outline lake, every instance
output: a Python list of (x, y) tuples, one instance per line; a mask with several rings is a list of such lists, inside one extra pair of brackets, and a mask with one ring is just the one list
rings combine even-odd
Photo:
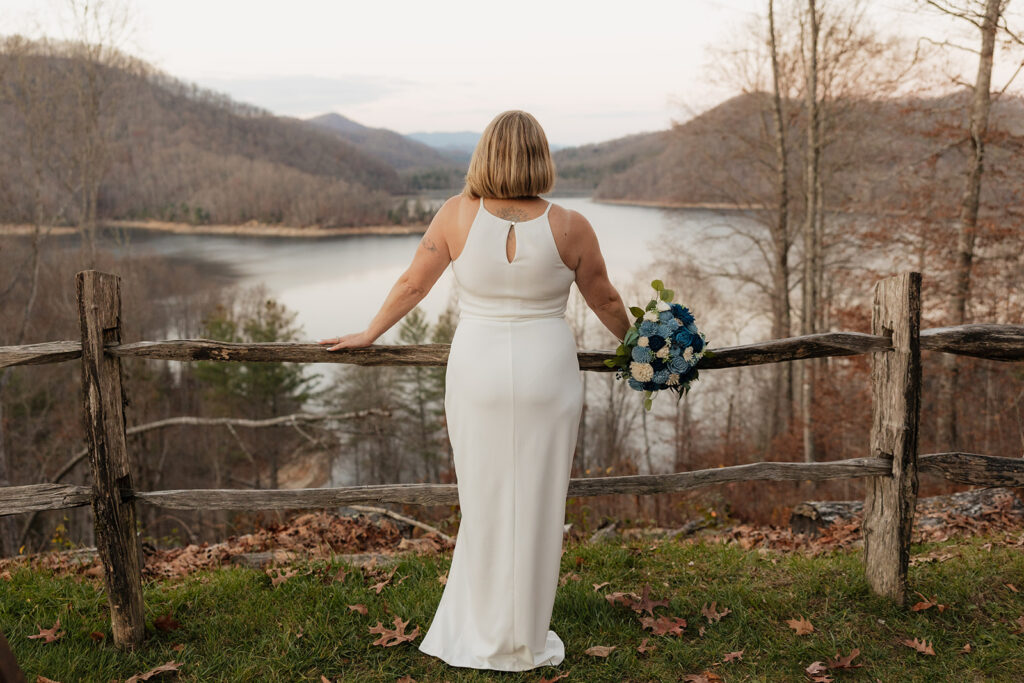
[[(378, 310), (396, 280), (409, 265), (421, 235), (368, 235), (311, 239), (234, 236), (188, 235), (140, 231), (126, 231), (127, 247), (136, 253), (146, 251), (182, 258), (199, 259), (231, 268), (241, 286), (264, 283), (274, 297), (294, 312), (309, 341), (363, 330)], [(712, 243), (705, 238), (710, 235), (727, 236), (727, 223), (749, 221), (742, 214), (696, 209), (667, 209), (595, 202), (587, 197), (551, 197), (547, 199), (567, 208), (577, 210), (589, 219), (598, 237), (611, 279), (629, 307), (654, 294), (648, 283), (664, 274), (652, 266), (653, 255), (665, 250), (658, 243), (670, 236), (679, 237), (699, 260), (715, 252), (727, 258), (744, 258), (735, 239)], [(420, 304), (431, 322), (445, 309), (454, 286), (450, 265)], [(693, 309), (708, 336), (715, 332), (710, 312)], [(615, 344), (611, 334), (601, 330), (594, 338), (598, 348), (609, 348)], [(683, 283), (665, 282), (676, 291), (676, 300), (688, 305)], [(376, 341), (380, 344), (395, 343), (398, 323)], [(603, 328), (594, 314), (589, 312), (588, 329)], [(574, 285), (572, 297), (581, 298)]]

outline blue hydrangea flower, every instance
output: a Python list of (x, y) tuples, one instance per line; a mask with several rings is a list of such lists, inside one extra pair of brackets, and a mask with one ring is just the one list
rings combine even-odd
[(629, 387), (635, 390), (643, 390), (643, 383), (631, 377), (627, 381)]
[(675, 356), (670, 356), (668, 363), (668, 367), (672, 372), (682, 373), (689, 369), (692, 366), (680, 355)]
[(675, 316), (671, 310), (667, 310), (659, 312), (659, 321), (664, 323), (672, 320)]
[(699, 331), (696, 325), (695, 325), (691, 315), (690, 321), (685, 323), (685, 328), (691, 332), (691, 333), (695, 334)]
[(650, 348), (646, 347), (637, 346), (632, 349), (631, 355), (632, 360), (643, 363), (650, 363), (654, 358), (654, 353)]
[(667, 381), (670, 373), (668, 369), (664, 368), (657, 371), (653, 374), (652, 381), (660, 385), (664, 385)]
[(666, 338), (671, 336), (674, 332), (673, 328), (666, 323), (659, 323), (656, 334)]
[(678, 356), (682, 354), (682, 347), (675, 343), (670, 346), (669, 356), (671, 357)]
[(640, 325), (638, 331), (641, 336), (649, 336), (658, 332), (658, 324), (652, 321), (648, 321), (644, 320)]

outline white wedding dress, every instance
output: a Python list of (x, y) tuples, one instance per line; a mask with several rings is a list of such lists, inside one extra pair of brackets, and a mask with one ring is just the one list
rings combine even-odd
[[(418, 648), (455, 666), (516, 672), (561, 663), (565, 656), (564, 642), (549, 626), (560, 569), (566, 495), (583, 402), (582, 385), (574, 337), (563, 313), (575, 274), (560, 258), (548, 219), (550, 202), (543, 215), (529, 221), (513, 222), (492, 215), (481, 202), (462, 251), (452, 264), (461, 312), (448, 357), (444, 405), (457, 479), (461, 518), (446, 585), (432, 621)], [(506, 256), (506, 237), (514, 224), (516, 252), (510, 263)]]

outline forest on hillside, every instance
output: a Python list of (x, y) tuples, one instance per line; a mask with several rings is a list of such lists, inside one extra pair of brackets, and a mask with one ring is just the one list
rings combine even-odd
[[(560, 182), (594, 188), (596, 198), (729, 205), (716, 222), (717, 236), (667, 235), (651, 268), (724, 332), (711, 346), (724, 346), (749, 318), (764, 323), (767, 338), (870, 329), (872, 288), (879, 279), (910, 268), (923, 273), (922, 329), (975, 322), (1024, 325), (1024, 106), (1011, 87), (1019, 71), (995, 83), (993, 64), (1024, 61), (1020, 32), (1007, 23), (1006, 0), (942, 0), (936, 10), (973, 41), (971, 69), (954, 80), (936, 65), (951, 47), (880, 37), (865, 20), (860, 0), (766, 0), (763, 14), (716, 57), (739, 95), (673, 129), (555, 153)], [(86, 52), (39, 56), (39, 44), (9, 39), (0, 56), (0, 113), (6, 144), (0, 147), (2, 217), (36, 226), (32, 239), (0, 237), (0, 346), (78, 337), (73, 275), (86, 267), (116, 272), (123, 278), (125, 339), (210, 338), (228, 341), (299, 341), (293, 315), (265, 291), (236, 291), (194, 264), (152, 257), (120, 258), (96, 249), (50, 250), (43, 227), (61, 219), (89, 233), (104, 216), (159, 215), (173, 220), (317, 222), (347, 225), (387, 220), (390, 203), (408, 179), (329, 131), (263, 113), (135, 66), (94, 59)], [(452, 482), (454, 477), (443, 413), (442, 367), (304, 367), (274, 364), (157, 363), (134, 359), (124, 362), (133, 474), (140, 489), (324, 485), (337, 462), (359, 483)], [(762, 461), (820, 461), (864, 457), (871, 419), (870, 358), (861, 355), (717, 371), (694, 395), (646, 414), (633, 391), (607, 373), (583, 373), (594, 397), (585, 408), (573, 477), (658, 472), (657, 450), (671, 452), (670, 472)], [(0, 484), (88, 481), (77, 363), (0, 369)], [(920, 452), (970, 451), (1018, 458), (1024, 451), (1024, 395), (1021, 366), (925, 352)], [(663, 525), (703, 516), (782, 524), (793, 504), (807, 498), (862, 498), (862, 482), (846, 480), (802, 488), (799, 482), (739, 484), (672, 496), (609, 496), (571, 500), (568, 513), (592, 527), (608, 519), (652, 519)], [(153, 542), (214, 539), (243, 530), (255, 515), (202, 511), (178, 514), (143, 506), (142, 525)], [(88, 509), (0, 521), (0, 540), (6, 553), (89, 539)], [(397, 326), (400, 343), (448, 342), (456, 315), (451, 308), (435, 321), (415, 311)], [(567, 312), (581, 349), (609, 347), (608, 337), (575, 295)], [(94, 77), (125, 97), (85, 101), (101, 90), (77, 88)], [(922, 494), (946, 491), (946, 482), (923, 480)], [(716, 239), (746, 248), (714, 252)], [(447, 508), (427, 512), (450, 522), (455, 512)], [(199, 417), (223, 419), (215, 426), (197, 427)], [(52, 78), (68, 78), (66, 89), (51, 89)]]

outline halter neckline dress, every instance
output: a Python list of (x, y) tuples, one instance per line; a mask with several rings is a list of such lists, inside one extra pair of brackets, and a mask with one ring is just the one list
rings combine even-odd
[[(526, 221), (509, 221), (488, 212), (481, 200), (461, 253), (452, 263), (460, 311), (447, 362), (444, 406), (457, 480), (461, 518), (447, 580), (434, 617), (417, 649), (455, 666), (516, 672), (563, 662), (565, 646), (550, 625), (561, 560), (566, 497), (583, 404), (583, 388), (574, 336), (564, 314), (575, 273), (560, 258), (548, 218), (551, 202), (540, 217)], [(511, 262), (506, 255), (507, 234), (515, 226), (515, 252)]]

